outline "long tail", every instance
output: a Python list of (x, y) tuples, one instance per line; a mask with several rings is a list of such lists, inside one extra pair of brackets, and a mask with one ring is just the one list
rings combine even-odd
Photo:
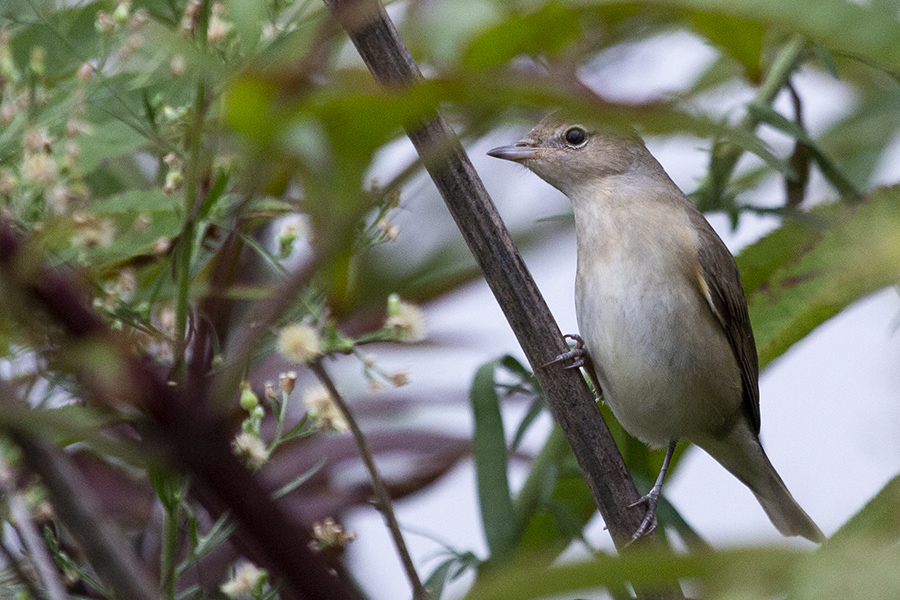
[(696, 442), (728, 470), (751, 489), (769, 518), (779, 532), (786, 536), (801, 536), (817, 543), (823, 543), (826, 538), (818, 527), (794, 499), (766, 455), (757, 437), (742, 423), (723, 439), (715, 440), (709, 439)]

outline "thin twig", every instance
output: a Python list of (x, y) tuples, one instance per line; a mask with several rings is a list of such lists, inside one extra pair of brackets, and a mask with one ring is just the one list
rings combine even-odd
[(189, 134), (189, 152), (187, 170), (187, 179), (185, 187), (184, 224), (180, 235), (177, 256), (177, 282), (175, 338), (175, 370), (181, 370), (184, 365), (184, 359), (187, 343), (187, 331), (190, 291), (192, 282), (191, 277), (192, 254), (196, 225), (194, 210), (198, 195), (202, 173), (200, 162), (205, 105), (205, 83), (201, 80), (197, 85), (193, 110), (193, 120)]
[[(43, 588), (44, 595), (50, 600), (67, 600), (68, 596), (58, 576), (58, 572), (26, 505), (21, 495), (15, 486), (13, 475), (9, 466), (0, 454), (0, 489), (6, 496), (11, 518), (17, 525), (17, 531), (22, 542), (29, 554), (35, 570)], [(29, 581), (25, 580), (26, 586)]]
[(2, 535), (0, 537), (0, 553), (6, 560), (6, 566), (12, 571), (15, 576), (25, 587), (29, 594), (37, 600), (46, 600), (46, 596), (38, 588), (31, 576), (24, 571), (18, 557), (14, 554), (5, 542)]
[(39, 474), (50, 495), (56, 513), (78, 542), (90, 562), (106, 584), (116, 591), (118, 597), (134, 600), (159, 600), (155, 585), (121, 534), (100, 517), (93, 494), (68, 458), (61, 452), (42, 441), (14, 431), (10, 436), (22, 452), (24, 460), (30, 470)]
[(408, 579), (413, 589), (413, 599), (418, 600), (427, 600), (430, 596), (429, 592), (423, 585), (417, 573), (401, 532), (400, 527), (395, 515), (391, 499), (386, 486), (377, 468), (373, 455), (363, 434), (350, 410), (324, 366), (321, 358), (311, 363), (310, 367), (320, 381), (327, 389), (346, 420), (369, 474), (372, 487), (377, 499), (379, 509), (383, 515), (396, 547)]
[[(796, 34), (788, 41), (775, 58), (763, 82), (757, 90), (753, 102), (767, 107), (772, 104), (780, 91), (789, 83), (790, 77), (795, 71), (805, 55), (808, 43), (803, 35)], [(698, 203), (698, 208), (704, 211), (717, 208), (712, 204), (721, 197), (744, 149), (734, 143), (722, 143), (713, 148), (713, 155), (708, 176), (702, 187), (704, 191)], [(740, 122), (739, 127), (752, 133), (759, 124), (759, 117), (749, 111)]]
[(180, 511), (180, 503), (176, 501), (173, 506), (166, 506), (164, 511), (161, 550), (161, 561), (160, 565), (161, 577), (161, 590), (167, 600), (174, 600), (176, 592), (177, 574), (177, 557)]

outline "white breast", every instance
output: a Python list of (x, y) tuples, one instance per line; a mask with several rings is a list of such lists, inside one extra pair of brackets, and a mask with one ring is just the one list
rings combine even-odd
[(738, 367), (724, 333), (691, 276), (697, 274), (696, 240), (685, 213), (677, 204), (650, 202), (606, 201), (586, 203), (574, 201), (578, 242), (578, 267), (576, 287), (576, 309), (580, 331), (597, 368), (605, 400), (627, 431), (646, 442), (663, 445), (673, 440), (717, 430), (738, 410), (741, 402), (741, 387)]

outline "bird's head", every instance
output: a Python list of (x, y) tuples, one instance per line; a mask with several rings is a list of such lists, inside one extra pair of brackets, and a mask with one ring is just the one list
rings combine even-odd
[(549, 183), (571, 197), (578, 192), (578, 187), (586, 185), (596, 185), (610, 176), (626, 174), (646, 163), (649, 152), (635, 132), (586, 125), (562, 119), (556, 112), (546, 117), (522, 139), (513, 145), (494, 148), (487, 153), (491, 156), (519, 163), (528, 168)]

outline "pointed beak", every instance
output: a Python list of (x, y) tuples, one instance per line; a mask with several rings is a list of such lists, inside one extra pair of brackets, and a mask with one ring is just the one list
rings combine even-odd
[(492, 149), (487, 154), (493, 157), (516, 162), (520, 162), (531, 159), (537, 158), (541, 149), (533, 146), (522, 145), (518, 145), (503, 146)]

